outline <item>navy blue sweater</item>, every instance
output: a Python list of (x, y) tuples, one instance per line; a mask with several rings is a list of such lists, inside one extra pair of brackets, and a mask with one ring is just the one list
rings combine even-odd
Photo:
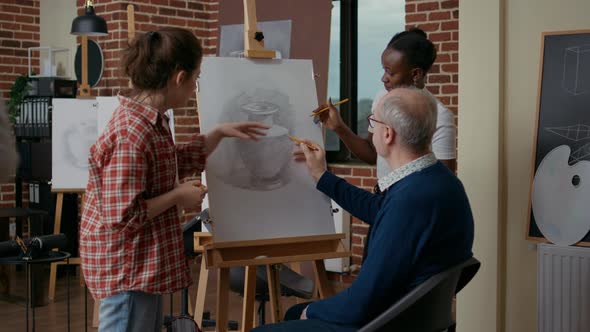
[(394, 184), (382, 195), (373, 194), (349, 184), (344, 180), (326, 171), (318, 182), (316, 187), (353, 215), (371, 225), (371, 232), (368, 247), (368, 254), (356, 279), (349, 288), (332, 297), (312, 303), (307, 310), (307, 318), (318, 319), (345, 326), (360, 327), (379, 315), (411, 289), (431, 276), (463, 261), (471, 257), (474, 232), (473, 219), (469, 203), (464, 188), (458, 179), (442, 163), (438, 162), (424, 170), (411, 174)]

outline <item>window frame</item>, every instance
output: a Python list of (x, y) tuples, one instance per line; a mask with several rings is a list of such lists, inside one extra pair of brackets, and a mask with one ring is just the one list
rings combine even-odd
[[(358, 76), (358, 0), (331, 0), (340, 2), (340, 94), (341, 98), (349, 98), (349, 102), (340, 106), (340, 113), (343, 120), (348, 127), (356, 134), (357, 132)], [(326, 151), (327, 161), (331, 163), (349, 161), (355, 158), (346, 146), (339, 139), (339, 151)]]

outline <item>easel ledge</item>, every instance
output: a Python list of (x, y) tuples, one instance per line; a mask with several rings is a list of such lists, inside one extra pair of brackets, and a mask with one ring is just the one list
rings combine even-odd
[(349, 257), (351, 252), (347, 252), (342, 242), (345, 237), (345, 234), (328, 234), (330, 235), (307, 236), (244, 241), (222, 242), (212, 242), (204, 246), (206, 262), (208, 268), (216, 267), (221, 268), (237, 266), (244, 266), (267, 265), (294, 262), (312, 261), (335, 258)]

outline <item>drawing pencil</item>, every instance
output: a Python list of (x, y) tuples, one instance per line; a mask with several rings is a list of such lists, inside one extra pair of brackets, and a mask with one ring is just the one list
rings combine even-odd
[(313, 151), (317, 151), (319, 149), (313, 145), (295, 137), (289, 135), (288, 137), (295, 142), (299, 143), (304, 144), (311, 150)]
[[(314, 112), (311, 112), (313, 113), (309, 116), (316, 116), (325, 111), (329, 109), (329, 107), (326, 107)], [(345, 103), (349, 101), (349, 98), (347, 98), (332, 104), (335, 106), (337, 106), (341, 104)]]

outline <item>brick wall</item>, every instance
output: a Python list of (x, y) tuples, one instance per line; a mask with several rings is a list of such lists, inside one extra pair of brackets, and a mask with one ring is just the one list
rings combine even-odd
[(427, 86), (430, 91), (441, 100), (441, 102), (457, 115), (458, 99), (458, 44), (459, 4), (459, 0), (441, 0), (437, 1), (411, 0), (406, 0), (406, 28), (417, 26), (421, 28), (428, 33), (429, 38), (435, 44), (437, 51), (437, 60), (431, 69), (427, 79)]
[[(27, 48), (39, 46), (40, 20), (40, 0), (0, 0), (0, 98), (8, 98), (8, 93), (14, 81), (19, 75), (27, 73), (28, 60), (27, 53)], [(39, 60), (35, 60), (32, 64), (37, 67)]]
[[(0, 0), (0, 98), (5, 99), (9, 97), (10, 88), (17, 77), (27, 73), (28, 67), (28, 62), (27, 49), (30, 47), (35, 47), (39, 46), (40, 20), (40, 0)], [(15, 188), (14, 184), (0, 184), (0, 208), (15, 206)], [(23, 204), (26, 206), (28, 199), (28, 186), (23, 184)], [(39, 60), (33, 60), (32, 65), (34, 70), (38, 71)]]
[[(128, 81), (120, 69), (120, 52), (128, 45), (127, 4), (134, 4), (136, 34), (153, 31), (166, 26), (186, 28), (194, 32), (202, 42), (205, 54), (215, 54), (217, 42), (218, 1), (214, 0), (154, 0), (132, 1), (110, 0), (94, 1), (95, 11), (107, 21), (109, 36), (94, 38), (101, 48), (105, 57), (103, 77), (97, 86), (93, 88), (92, 94), (102, 96), (115, 96), (119, 91), (127, 89)], [(186, 108), (175, 109), (175, 126), (177, 142), (186, 142), (192, 134), (198, 132), (198, 121), (196, 109), (196, 101), (193, 99)], [(77, 0), (79, 16), (83, 13), (85, 0)]]

